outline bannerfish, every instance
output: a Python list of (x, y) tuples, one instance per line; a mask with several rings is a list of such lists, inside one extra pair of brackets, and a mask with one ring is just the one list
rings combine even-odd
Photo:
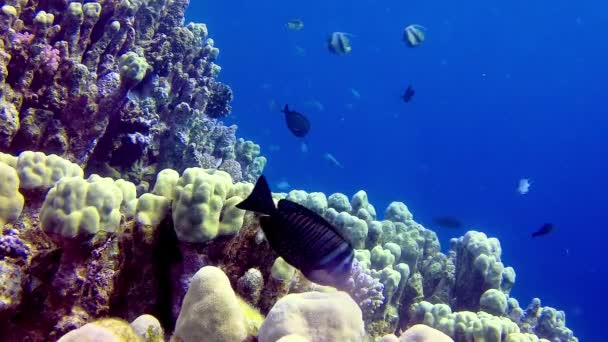
[(404, 29), (403, 37), (403, 41), (405, 42), (408, 47), (416, 47), (420, 45), (425, 39), (425, 34), (426, 28), (420, 25), (413, 24), (408, 26)]
[(543, 236), (548, 234), (552, 232), (554, 228), (554, 225), (551, 223), (545, 223), (536, 231), (531, 234), (532, 238)]
[(260, 218), (260, 224), (271, 248), (288, 263), (300, 270), (308, 279), (322, 285), (329, 285), (339, 288), (344, 285), (349, 277), (354, 257), (354, 250), (352, 244), (332, 225), (321, 216), (301, 205), (286, 199), (279, 200), (278, 207), (275, 206), (269, 186), (265, 177), (261, 175), (258, 179), (252, 192), (245, 200), (235, 206), (238, 208), (263, 214)]
[(402, 94), (402, 98), (404, 102), (409, 103), (412, 99), (415, 94), (415, 91), (411, 85), (408, 85), (408, 86), (403, 95)]
[(456, 229), (457, 228), (461, 228), (462, 226), (463, 225), (461, 221), (454, 217), (448, 216), (440, 216), (442, 217), (438, 217), (434, 218), (433, 222), (437, 225), (447, 228), (452, 228)]
[(289, 129), (295, 136), (299, 137), (303, 137), (307, 135), (310, 129), (310, 123), (308, 119), (302, 114), (298, 112), (290, 110), (287, 103), (284, 108), (281, 112), (285, 114), (286, 124)]
[(303, 21), (299, 19), (292, 19), (287, 22), (286, 27), (291, 30), (296, 31), (303, 29), (304, 25)]
[(349, 36), (350, 34), (343, 32), (334, 32), (327, 38), (327, 46), (330, 52), (339, 55), (344, 55), (350, 53), (352, 49), (350, 42)]
[(531, 185), (531, 181), (530, 180), (526, 178), (523, 178), (519, 180), (519, 181), (517, 189), (518, 193), (523, 195), (528, 193)]

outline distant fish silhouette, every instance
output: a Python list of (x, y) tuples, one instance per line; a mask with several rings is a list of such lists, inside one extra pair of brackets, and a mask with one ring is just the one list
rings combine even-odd
[(533, 238), (543, 236), (548, 234), (552, 232), (554, 228), (554, 225), (551, 223), (545, 223), (536, 231), (531, 234), (531, 235)]
[(353, 36), (351, 34), (343, 32), (334, 32), (327, 38), (327, 46), (330, 52), (334, 54), (341, 55), (345, 55), (351, 52), (352, 49), (350, 41), (349, 36)]
[(463, 226), (462, 222), (456, 218), (451, 216), (443, 216), (439, 217), (435, 217), (433, 221), (436, 225), (447, 228), (454, 228), (452, 229), (460, 228)]
[(529, 179), (525, 178), (523, 178), (519, 181), (517, 189), (518, 193), (523, 195), (528, 193), (529, 191), (529, 189), (532, 183)]
[(323, 156), (325, 160), (326, 160), (336, 167), (341, 168), (343, 168), (343, 166), (333, 155), (329, 153), (325, 153)]
[(409, 103), (412, 99), (415, 94), (415, 91), (411, 85), (408, 85), (408, 86), (403, 95), (402, 94), (402, 98), (404, 102)]
[(286, 123), (289, 129), (295, 136), (300, 137), (305, 137), (308, 133), (310, 129), (310, 123), (308, 119), (302, 114), (298, 112), (290, 110), (287, 103), (282, 111), (285, 115)]
[(286, 27), (291, 30), (296, 31), (303, 29), (304, 25), (303, 21), (300, 19), (292, 19), (287, 22)]

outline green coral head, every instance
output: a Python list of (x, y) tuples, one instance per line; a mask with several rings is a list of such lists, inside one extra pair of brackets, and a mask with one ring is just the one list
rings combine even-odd
[(119, 65), (119, 71), (121, 76), (123, 80), (134, 84), (138, 83), (143, 80), (150, 66), (147, 62), (145, 58), (140, 56), (134, 51), (130, 51), (120, 56), (118, 63)]

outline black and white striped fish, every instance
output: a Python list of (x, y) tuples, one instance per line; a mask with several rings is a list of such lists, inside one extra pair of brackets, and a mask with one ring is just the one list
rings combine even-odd
[(260, 224), (271, 247), (287, 262), (298, 269), (310, 280), (319, 284), (339, 287), (344, 284), (350, 274), (354, 255), (352, 244), (333, 226), (321, 216), (299, 204), (282, 198), (278, 203), (278, 209), (274, 204), (269, 186), (263, 174), (258, 180), (250, 196), (236, 206), (241, 209), (257, 212), (265, 215), (260, 218)]

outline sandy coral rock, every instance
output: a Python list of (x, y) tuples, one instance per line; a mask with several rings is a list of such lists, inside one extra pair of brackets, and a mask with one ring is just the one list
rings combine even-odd
[(20, 182), (16, 170), (12, 167), (0, 161), (0, 226), (18, 219), (22, 211), (24, 204), (24, 196), (18, 191)]
[(237, 289), (239, 294), (244, 298), (251, 303), (255, 305), (259, 302), (261, 293), (264, 286), (264, 280), (263, 275), (259, 269), (255, 268), (250, 268), (247, 272), (240, 277), (237, 282)]
[(145, 314), (138, 317), (132, 322), (130, 324), (134, 332), (143, 339), (144, 342), (160, 342), (164, 341), (164, 332), (162, 328), (161, 323), (153, 315)]
[(365, 333), (361, 310), (351, 297), (347, 293), (335, 291), (326, 293), (312, 292), (290, 294), (282, 298), (272, 307), (260, 329), (258, 337), (258, 342), (274, 342), (282, 338), (294, 334), (305, 338), (309, 341), (338, 341), (351, 342), (362, 341)]
[(512, 333), (508, 335), (507, 335), (504, 341), (505, 342), (548, 342), (550, 341), (543, 338), (538, 339), (540, 338), (539, 337), (535, 335), (527, 333)]
[(0, 260), (0, 284), (2, 284), (0, 287), (0, 314), (7, 312), (7, 311), (16, 309), (21, 302), (23, 290), (22, 285), (23, 278), (22, 269), (6, 260)]
[(417, 324), (406, 330), (399, 338), (399, 342), (454, 342), (454, 340), (442, 332), (422, 324)]
[(221, 269), (211, 266), (207, 266), (200, 269), (193, 277), (185, 297), (176, 323), (175, 332), (171, 340), (175, 341), (192, 342), (204, 341), (211, 342), (227, 342), (242, 341), (247, 335), (245, 324), (245, 318), (240, 308), (239, 303), (228, 278)]
[(77, 165), (56, 155), (52, 154), (48, 156), (41, 152), (24, 151), (19, 155), (17, 163), (17, 170), (21, 182), (20, 187), (23, 189), (38, 189), (45, 190), (50, 188), (61, 179), (65, 177), (78, 177), (82, 178), (84, 174), (83, 170)]
[(377, 342), (399, 342), (399, 338), (393, 334), (388, 334), (384, 336)]
[(96, 342), (100, 341), (109, 342), (138, 342), (142, 340), (139, 337), (127, 322), (119, 319), (110, 318), (106, 318), (85, 325), (77, 329), (70, 331), (59, 339), (60, 342)]

